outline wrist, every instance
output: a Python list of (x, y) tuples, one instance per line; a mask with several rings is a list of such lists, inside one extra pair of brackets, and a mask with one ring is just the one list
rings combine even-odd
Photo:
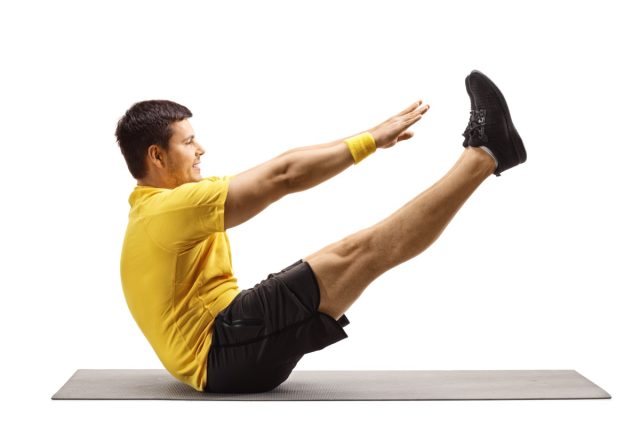
[(376, 142), (373, 135), (369, 132), (363, 132), (353, 137), (349, 138), (344, 141), (347, 145), (352, 155), (355, 165), (371, 154), (376, 151), (377, 147)]

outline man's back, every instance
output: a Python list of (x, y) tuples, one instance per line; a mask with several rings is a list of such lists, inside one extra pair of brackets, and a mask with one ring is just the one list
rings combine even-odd
[(129, 198), (131, 209), (121, 257), (121, 274), (123, 290), (132, 315), (167, 370), (178, 379), (199, 390), (205, 386), (207, 355), (212, 341), (211, 326), (217, 313), (229, 305), (239, 292), (236, 279), (233, 274), (229, 242), (224, 229), (224, 207), (230, 179), (212, 177), (196, 182), (187, 183), (173, 189), (137, 186)]

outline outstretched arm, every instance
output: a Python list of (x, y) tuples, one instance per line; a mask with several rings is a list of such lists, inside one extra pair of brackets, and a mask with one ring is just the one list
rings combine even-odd
[[(340, 173), (355, 162), (343, 138), (330, 143), (293, 149), (271, 160), (238, 175), (231, 180), (225, 206), (225, 228), (236, 226), (248, 220), (263, 210), (269, 205), (290, 193), (306, 190)], [(419, 120), (428, 109), (428, 104), (420, 108), (420, 100), (398, 114), (369, 130), (378, 148), (388, 148), (394, 146), (397, 142), (411, 138), (414, 134), (406, 129)]]

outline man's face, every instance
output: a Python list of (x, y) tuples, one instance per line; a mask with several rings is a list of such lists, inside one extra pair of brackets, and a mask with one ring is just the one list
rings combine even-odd
[(169, 148), (167, 154), (167, 174), (166, 178), (169, 184), (174, 187), (190, 182), (196, 182), (202, 179), (199, 166), (200, 160), (200, 156), (204, 154), (204, 150), (195, 139), (194, 132), (188, 120), (185, 119), (181, 121), (172, 123), (171, 126), (173, 133), (169, 141)]

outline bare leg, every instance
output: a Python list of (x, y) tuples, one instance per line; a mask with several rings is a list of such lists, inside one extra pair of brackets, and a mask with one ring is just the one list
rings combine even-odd
[(384, 220), (332, 244), (305, 258), (315, 274), (318, 282), (321, 296), (319, 310), (337, 319), (353, 304), (371, 282), (388, 270), (410, 259), (427, 249), (439, 236), (463, 204), (475, 190), (495, 169), (495, 164), (492, 158), (481, 149), (471, 147), (464, 150), (458, 161), (444, 177)]

